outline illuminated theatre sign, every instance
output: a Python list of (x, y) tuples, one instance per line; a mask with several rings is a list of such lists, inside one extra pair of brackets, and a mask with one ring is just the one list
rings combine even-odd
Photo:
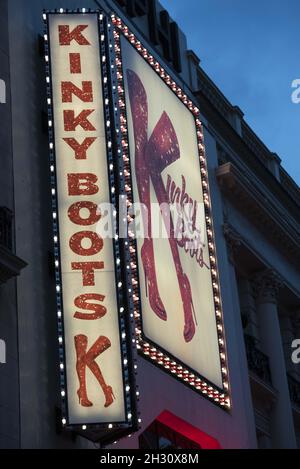
[[(108, 18), (98, 12), (66, 12), (44, 13), (51, 171), (55, 256), (63, 425), (85, 432), (88, 437), (96, 439), (102, 431), (126, 432), (137, 428), (135, 371), (135, 344), (142, 355), (215, 403), (225, 408), (230, 408), (229, 388), (223, 320), (203, 135), (198, 110), (142, 44), (116, 15)], [(121, 223), (111, 237), (101, 236), (98, 228), (104, 216), (102, 209), (108, 202), (113, 205), (114, 218), (119, 215)], [(138, 237), (133, 228), (139, 213), (144, 235)], [(124, 239), (118, 231), (125, 222), (131, 222)], [(124, 200), (129, 210), (124, 219), (120, 207)], [(154, 233), (157, 221), (162, 228), (159, 234)], [(138, 203), (141, 208), (132, 216), (132, 210)], [(153, 207), (159, 207), (154, 215)]]
[(101, 204), (114, 202), (113, 177), (109, 177), (109, 160), (112, 156), (110, 130), (107, 125), (109, 111), (105, 103), (108, 99), (105, 57), (105, 42), (99, 37), (106, 32), (103, 17), (97, 13), (79, 14), (49, 13), (43, 15), (48, 29), (45, 33), (52, 186), (54, 233), (60, 355), (60, 364), (63, 405), (62, 424), (67, 427), (76, 427), (88, 434), (95, 425), (120, 432), (135, 426), (134, 401), (135, 386), (132, 380), (130, 322), (124, 318), (125, 302), (123, 291), (123, 279), (118, 256), (119, 246), (117, 239), (103, 239), (96, 229), (101, 218)]
[[(114, 35), (122, 134), (122, 147), (126, 178), (126, 188), (129, 204), (142, 204), (143, 237), (139, 237), (129, 230), (135, 294), (136, 333), (139, 339), (139, 351), (147, 358), (220, 406), (229, 409), (230, 403), (226, 348), (211, 206), (203, 132), (198, 110), (160, 64), (120, 18), (113, 15)], [(158, 205), (161, 219), (157, 223), (157, 211), (152, 209)], [(164, 226), (157, 235), (157, 225)]]

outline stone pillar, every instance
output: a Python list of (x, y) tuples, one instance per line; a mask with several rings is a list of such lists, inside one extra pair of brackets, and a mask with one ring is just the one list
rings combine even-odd
[(228, 258), (237, 284), (239, 303), (243, 328), (244, 332), (258, 339), (258, 330), (256, 315), (256, 306), (251, 282), (246, 277), (244, 278), (237, 279), (236, 274), (235, 266), (239, 251), (242, 244), (242, 238), (229, 224), (225, 223), (223, 229), (227, 245)]
[(271, 424), (273, 444), (274, 448), (297, 448), (291, 403), (290, 399), (284, 355), (278, 314), (277, 305), (277, 297), (283, 283), (279, 275), (272, 270), (265, 270), (257, 275), (254, 281), (254, 289), (257, 301), (257, 311), (260, 328), (261, 344), (262, 351), (269, 357), (272, 382), (274, 387), (278, 393), (277, 401), (274, 407)]
[(257, 449), (257, 445), (256, 428), (253, 403), (250, 386), (246, 351), (240, 309), (239, 294), (237, 282), (235, 259), (237, 259), (243, 241), (240, 235), (226, 222), (223, 227), (223, 231), (227, 246), (228, 262), (228, 272), (230, 280), (230, 285), (234, 318), (234, 324), (236, 331), (236, 338), (239, 350), (238, 357), (239, 362), (240, 378), (242, 382), (243, 392), (242, 400), (245, 414), (245, 426), (247, 424), (249, 433), (249, 437), (251, 442), (249, 448), (252, 449)]

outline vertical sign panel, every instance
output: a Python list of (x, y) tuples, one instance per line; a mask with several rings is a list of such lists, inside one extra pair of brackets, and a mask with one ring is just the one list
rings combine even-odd
[[(195, 220), (200, 235), (203, 226), (203, 199), (195, 122), (194, 116), (165, 84), (129, 43), (123, 38), (122, 48), (128, 115), (129, 141), (131, 152), (131, 167), (133, 175), (133, 186), (134, 200), (144, 204), (150, 214), (145, 220), (152, 231), (156, 231), (155, 204), (170, 204), (176, 201), (180, 204), (191, 204), (187, 213), (191, 225)], [(203, 235), (203, 243), (196, 251), (188, 248), (188, 239), (168, 236), (165, 226), (158, 225), (159, 231), (152, 233), (151, 240), (138, 239), (141, 293), (143, 309), (143, 331), (146, 337), (158, 344), (170, 353), (217, 385), (222, 387), (222, 381), (216, 325), (207, 238)], [(176, 225), (171, 216), (168, 222), (176, 230)]]
[(137, 312), (137, 331), (141, 336), (140, 347), (144, 354), (173, 374), (217, 403), (228, 408), (230, 404), (227, 392), (228, 385), (225, 344), (216, 256), (202, 127), (199, 118), (199, 111), (155, 59), (121, 20), (113, 16), (113, 22), (116, 28), (115, 32), (117, 63), (122, 70), (119, 86), (121, 103), (127, 110), (122, 120), (127, 122), (127, 140), (124, 144), (124, 152), (129, 151), (125, 158), (129, 161), (127, 170), (131, 175), (131, 192), (132, 202), (139, 205), (136, 213), (135, 226), (143, 225), (143, 232), (136, 233), (137, 237), (135, 242), (140, 300), (140, 313)]
[(97, 229), (101, 216), (101, 204), (110, 202), (110, 191), (108, 174), (100, 55), (98, 14), (48, 14), (48, 21), (52, 91), (53, 99), (53, 122), (48, 123), (54, 130), (55, 164), (52, 170), (56, 173), (58, 213), (53, 213), (59, 224), (59, 230), (57, 242), (60, 253), (61, 286), (56, 286), (62, 295), (64, 336), (59, 339), (64, 342), (65, 360), (66, 384), (68, 425), (112, 423), (125, 421), (124, 386), (113, 245), (112, 239), (102, 239)]

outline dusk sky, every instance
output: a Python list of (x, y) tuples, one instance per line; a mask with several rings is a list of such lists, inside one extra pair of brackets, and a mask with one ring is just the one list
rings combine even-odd
[(245, 119), (270, 150), (277, 153), (282, 160), (282, 164), (296, 182), (300, 185), (300, 104), (293, 104), (291, 97), (293, 90), (291, 86), (293, 81), (300, 78), (300, 0), (294, 0), (211, 0), (160, 0), (187, 36), (189, 48), (194, 50), (201, 60), (202, 67), (233, 105), (238, 105), (245, 114)]

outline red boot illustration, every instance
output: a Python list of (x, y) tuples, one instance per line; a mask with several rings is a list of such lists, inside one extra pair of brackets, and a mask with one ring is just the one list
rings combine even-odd
[(180, 159), (180, 150), (175, 130), (168, 116), (164, 111), (148, 143), (147, 133), (148, 127), (148, 107), (146, 91), (141, 81), (135, 72), (128, 70), (127, 75), (134, 130), (135, 144), (135, 167), (140, 200), (147, 208), (147, 217), (144, 221), (149, 229), (150, 239), (146, 239), (142, 249), (142, 258), (146, 279), (146, 283), (149, 287), (150, 297), (150, 304), (154, 312), (162, 319), (167, 320), (166, 310), (160, 308), (162, 304), (158, 290), (156, 276), (151, 225), (151, 216), (150, 181), (152, 182), (161, 210), (162, 215), (166, 228), (169, 233), (169, 241), (175, 266), (183, 304), (185, 324), (184, 329), (184, 338), (187, 343), (193, 339), (196, 330), (194, 318), (195, 314), (190, 284), (187, 276), (183, 273), (177, 244), (174, 232), (174, 224), (168, 208), (170, 203), (162, 177), (162, 172), (169, 166)]
[(180, 258), (178, 246), (175, 236), (174, 223), (169, 208), (170, 201), (162, 177), (162, 172), (180, 158), (180, 150), (175, 130), (168, 115), (164, 111), (151, 136), (146, 149), (146, 159), (157, 199), (160, 205), (162, 217), (169, 235), (169, 241), (177, 276), (183, 304), (185, 324), (184, 329), (184, 338), (187, 343), (193, 339), (196, 330), (195, 323), (196, 321), (191, 289), (189, 279), (183, 271)]
[(87, 396), (86, 383), (86, 353), (88, 341), (87, 337), (83, 335), (75, 336), (75, 345), (77, 357), (76, 368), (80, 386), (77, 393), (79, 400), (79, 404), (84, 407), (90, 407), (94, 404), (89, 400)]
[(105, 381), (102, 373), (98, 365), (95, 360), (104, 352), (111, 347), (111, 343), (107, 337), (100, 336), (87, 353), (88, 338), (84, 335), (79, 335), (75, 337), (75, 346), (77, 357), (77, 361), (76, 368), (80, 385), (80, 386), (77, 392), (79, 399), (79, 403), (84, 407), (90, 407), (94, 404), (87, 398), (86, 379), (86, 366), (90, 369), (98, 381), (106, 399), (104, 407), (109, 407), (113, 402), (115, 398), (112, 387), (107, 385)]
[(148, 105), (145, 90), (138, 76), (132, 71), (128, 69), (127, 74), (133, 124), (135, 143), (135, 163), (136, 177), (140, 202), (147, 209), (143, 211), (143, 218), (144, 228), (146, 232), (144, 243), (142, 247), (141, 254), (145, 277), (146, 293), (149, 298), (150, 305), (155, 314), (162, 320), (167, 321), (167, 315), (158, 290), (156, 274), (153, 241), (151, 235), (152, 231), (151, 212), (150, 185), (150, 176), (148, 168), (145, 161), (145, 150), (147, 145), (148, 137), (147, 133), (148, 129)]

